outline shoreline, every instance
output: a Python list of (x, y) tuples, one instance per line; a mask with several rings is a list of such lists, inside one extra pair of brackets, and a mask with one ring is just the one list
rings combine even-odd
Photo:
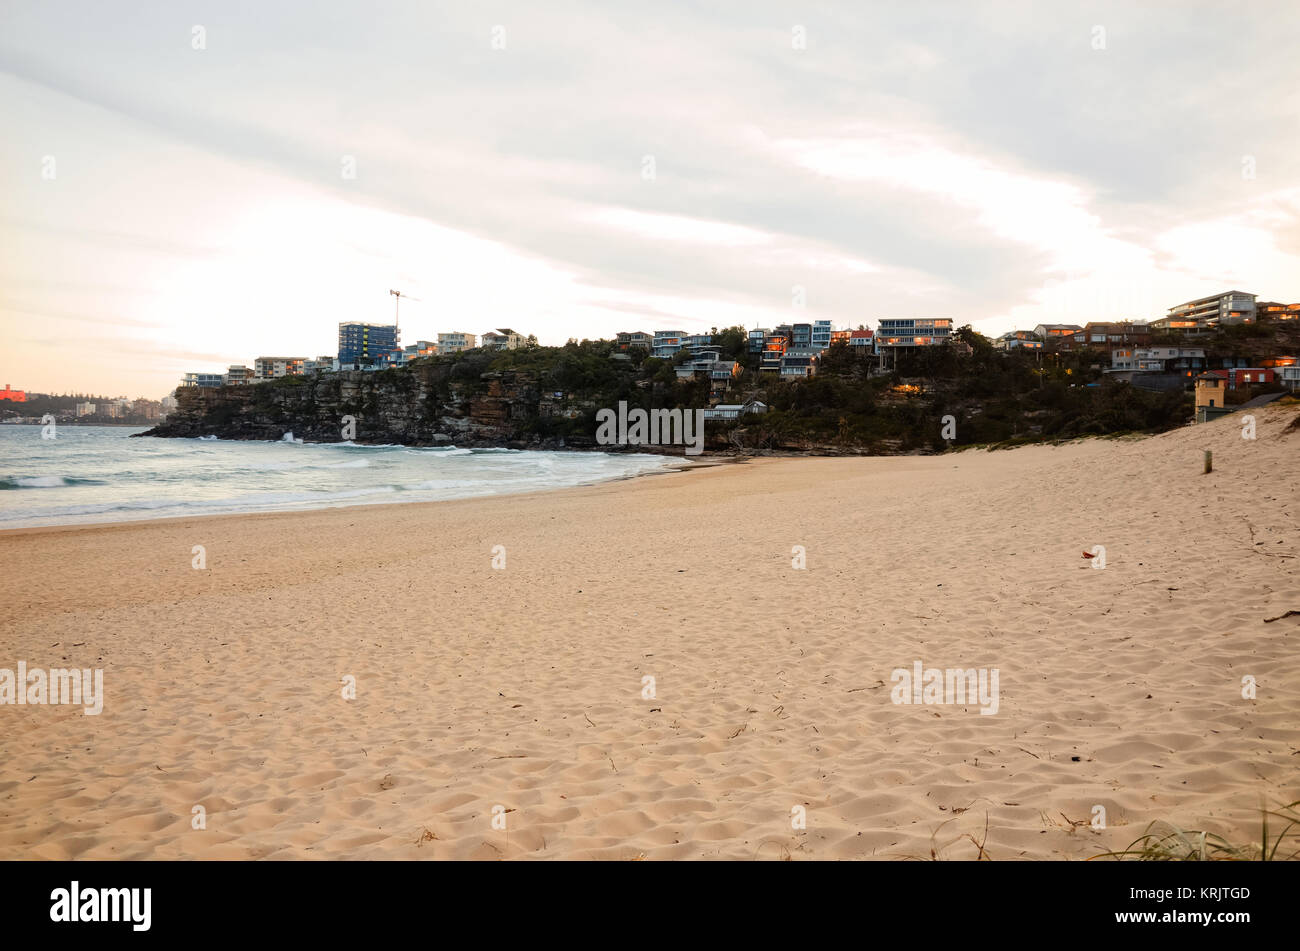
[(657, 469), (617, 475), (604, 479), (571, 485), (432, 500), (361, 502), (254, 511), (202, 513), (137, 518), (98, 522), (82, 522), (0, 528), (0, 540), (19, 535), (61, 531), (95, 530), (190, 521), (196, 519), (204, 520), (306, 515), (336, 510), (347, 511), (446, 505), (452, 503), (553, 494), (658, 476), (713, 468), (718, 466), (750, 462), (745, 456), (707, 461), (687, 460)]

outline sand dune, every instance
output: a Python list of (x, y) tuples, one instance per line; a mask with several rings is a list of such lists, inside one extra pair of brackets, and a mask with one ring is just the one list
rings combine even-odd
[[(0, 665), (103, 667), (107, 701), (97, 718), (70, 707), (0, 706), (0, 858), (809, 859), (975, 857), (974, 836), (994, 859), (1083, 858), (1130, 841), (1158, 818), (1246, 839), (1256, 834), (1259, 804), (1300, 798), (1300, 617), (1263, 621), (1300, 607), (1300, 431), (1282, 435), (1296, 408), (1259, 412), (1258, 439), (1244, 441), (1236, 418), (1149, 438), (922, 457), (763, 460), (523, 497), (0, 533), (0, 575), (8, 580)], [(892, 669), (924, 666), (999, 669), (1000, 709), (891, 703)], [(191, 568), (192, 546), (206, 546), (207, 570)], [(1106, 829), (1088, 827), (1095, 805), (1106, 808)], [(1241, 698), (1245, 675), (1258, 679), (1257, 698)], [(1214, 450), (1215, 473), (1200, 474), (1204, 448)], [(356, 677), (356, 700), (341, 697), (344, 676)], [(806, 549), (806, 570), (792, 569), (793, 546)], [(1105, 569), (1080, 554), (1104, 545)], [(491, 567), (495, 545), (505, 546), (505, 570)], [(206, 810), (206, 829), (191, 828), (195, 805)], [(792, 828), (792, 808), (806, 811), (806, 829)], [(643, 698), (643, 676), (655, 677), (654, 698)]]

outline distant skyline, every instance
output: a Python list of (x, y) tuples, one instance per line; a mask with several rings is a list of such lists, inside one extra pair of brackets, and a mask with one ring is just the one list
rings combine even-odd
[(422, 300), (402, 303), (403, 341), (510, 326), (549, 345), (626, 330), (685, 329), (829, 319), (839, 328), (904, 316), (946, 316), (991, 335), (1044, 322), (1155, 318), (1175, 303), (1233, 288), (1289, 303), (1300, 299), (1299, 15), (1295, 3), (1083, 3), (654, 5), (631, 11), (590, 3), (418, 3), (8, 2), (0, 15), (0, 383), (33, 392), (81, 391), (161, 398), (187, 370), (214, 371), (264, 355), (313, 357), (334, 352), (339, 321), (392, 322), (394, 287)]

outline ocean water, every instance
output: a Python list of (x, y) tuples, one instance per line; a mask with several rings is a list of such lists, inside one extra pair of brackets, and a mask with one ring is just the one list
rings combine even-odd
[(43, 439), (41, 426), (0, 424), (0, 529), (46, 525), (102, 522), (208, 514), (277, 511), (364, 504), (429, 501), (556, 488), (621, 478), (661, 469), (674, 460), (656, 455), (357, 445), (349, 444), (302, 444), (287, 434), (280, 443), (191, 439), (128, 438), (140, 428), (59, 426), (56, 439)]

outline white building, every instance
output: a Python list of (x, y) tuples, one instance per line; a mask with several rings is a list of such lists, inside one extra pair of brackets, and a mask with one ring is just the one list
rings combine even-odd
[(255, 380), (261, 381), (293, 375), (301, 375), (307, 358), (265, 357), (255, 358), (253, 374)]
[(439, 332), (437, 336), (437, 354), (448, 354), (476, 348), (478, 340), (474, 334), (459, 332)]
[(484, 349), (513, 350), (525, 345), (528, 341), (520, 334), (509, 328), (497, 328), (495, 332), (489, 331), (481, 336), (481, 345)]

